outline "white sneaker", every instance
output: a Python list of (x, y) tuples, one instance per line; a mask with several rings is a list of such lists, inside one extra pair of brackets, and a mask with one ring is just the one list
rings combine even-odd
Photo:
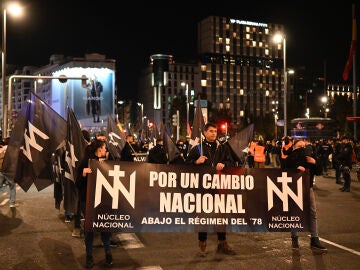
[(80, 238), (81, 236), (81, 232), (80, 228), (74, 228), (72, 233), (72, 237), (75, 237)]

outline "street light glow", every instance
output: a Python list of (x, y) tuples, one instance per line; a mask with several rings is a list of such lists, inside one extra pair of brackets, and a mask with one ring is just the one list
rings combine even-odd
[(284, 90), (284, 102), (283, 106), (284, 110), (284, 136), (287, 136), (287, 76), (286, 57), (286, 40), (285, 35), (281, 34), (282, 33), (278, 33), (273, 36), (273, 38), (274, 42), (278, 44), (283, 43), (283, 62)]
[(2, 30), (2, 48), (1, 52), (2, 60), (2, 96), (1, 100), (2, 108), (2, 137), (6, 136), (6, 138), (10, 136), (9, 132), (11, 123), (12, 111), (12, 101), (11, 92), (8, 92), (7, 116), (5, 118), (4, 94), (6, 90), (6, 56), (7, 52), (6, 45), (6, 34), (7, 26), (6, 28), (7, 20), (7, 11), (11, 15), (15, 17), (20, 17), (22, 14), (22, 9), (21, 5), (16, 2), (10, 2), (6, 4), (5, 3), (2, 12), (3, 21)]
[(23, 10), (22, 6), (18, 3), (14, 2), (16, 3), (9, 3), (5, 8), (9, 13), (10, 14), (15, 17), (19, 17), (23, 15)]

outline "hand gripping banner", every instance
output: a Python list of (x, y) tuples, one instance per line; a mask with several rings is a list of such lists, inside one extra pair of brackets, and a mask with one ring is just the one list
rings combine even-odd
[(225, 168), (221, 173), (216, 171), (211, 167), (180, 165), (173, 165), (112, 161), (99, 162), (95, 160), (91, 160), (90, 164), (92, 171), (88, 176), (86, 214), (86, 230), (120, 232), (196, 232), (200, 231), (215, 232), (221, 231), (234, 232), (268, 232), (309, 231), (309, 172), (301, 173), (295, 170), (283, 171), (279, 169), (253, 169), (233, 167)]

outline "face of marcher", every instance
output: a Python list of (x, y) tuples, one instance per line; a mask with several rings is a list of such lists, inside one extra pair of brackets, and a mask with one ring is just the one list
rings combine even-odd
[(99, 135), (95, 138), (98, 138), (96, 139), (104, 142), (106, 141), (106, 136), (104, 135)]
[(206, 139), (208, 142), (212, 142), (216, 140), (217, 136), (217, 128), (211, 127), (209, 127), (205, 132), (204, 130), (204, 135)]
[(104, 145), (102, 146), (98, 148), (97, 147), (96, 153), (95, 153), (97, 157), (104, 157), (106, 154), (106, 145)]

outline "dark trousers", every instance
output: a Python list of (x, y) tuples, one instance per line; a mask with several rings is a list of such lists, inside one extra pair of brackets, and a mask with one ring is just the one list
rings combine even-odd
[[(198, 235), (198, 240), (201, 241), (206, 241), (207, 239), (207, 232), (199, 232)], [(218, 232), (217, 235), (219, 241), (226, 240), (226, 232)]]
[(339, 182), (341, 182), (341, 165), (338, 163), (334, 163), (333, 166), (335, 170), (335, 175), (337, 184)]
[(347, 166), (344, 166), (343, 169), (342, 174), (343, 172), (344, 184), (344, 188), (348, 189), (349, 188), (350, 188), (351, 181), (350, 172), (351, 169)]
[[(85, 227), (84, 234), (84, 239), (86, 250), (86, 255), (88, 256), (92, 256), (94, 233), (93, 231), (87, 231)], [(105, 252), (106, 253), (110, 253), (111, 249), (110, 243), (112, 234), (111, 232), (100, 232), (101, 241), (102, 241)], [(85, 217), (85, 221), (86, 220), (85, 211), (86, 207), (86, 203), (84, 201), (80, 200), (80, 207), (81, 211)]]
[[(93, 245), (94, 236), (94, 232), (90, 231), (85, 231), (85, 238), (86, 254), (87, 256), (91, 256), (92, 255)], [(100, 232), (101, 239), (104, 247), (105, 253), (109, 253), (111, 250), (110, 242), (111, 236), (111, 232)]]

